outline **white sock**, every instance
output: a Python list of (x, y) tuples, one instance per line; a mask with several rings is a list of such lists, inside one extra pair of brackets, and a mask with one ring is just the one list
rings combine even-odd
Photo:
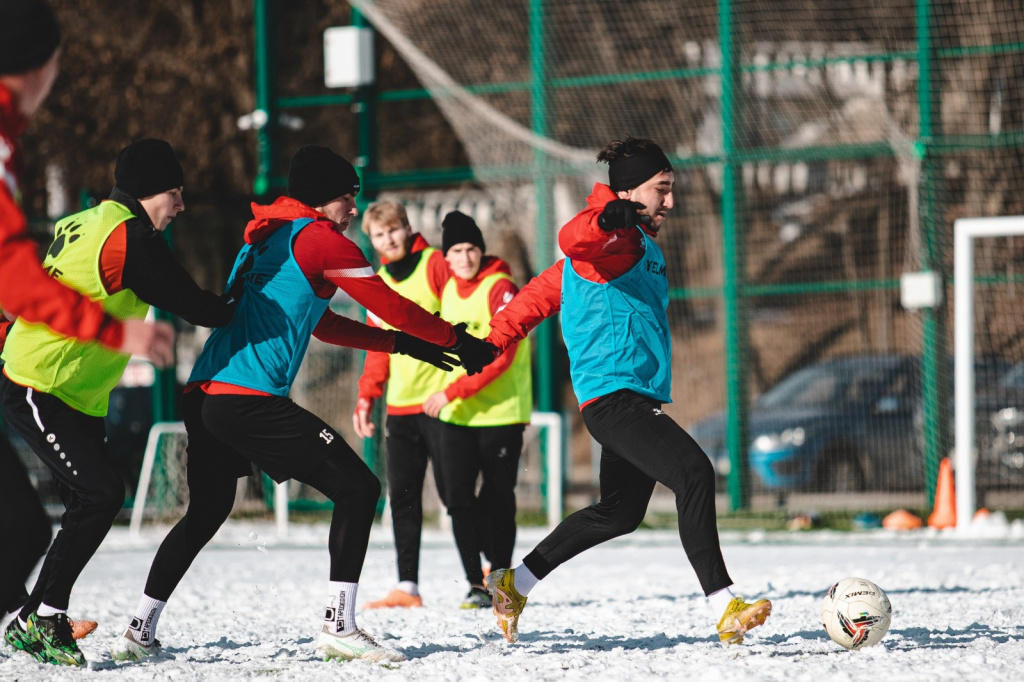
[(402, 591), (413, 596), (419, 596), (417, 583), (412, 581), (401, 581), (396, 588)]
[(707, 600), (713, 616), (716, 620), (716, 624), (721, 619), (725, 612), (727, 606), (734, 597), (730, 587), (726, 587), (707, 596)]
[(539, 580), (530, 570), (525, 564), (521, 564), (514, 569), (514, 586), (516, 591), (524, 597), (528, 596), (529, 592), (536, 586)]
[(136, 640), (145, 646), (151, 646), (156, 637), (157, 624), (163, 609), (168, 602), (154, 599), (144, 594), (142, 597), (130, 624), (129, 629), (135, 636)]
[(346, 635), (356, 630), (355, 617), (355, 605), (358, 583), (329, 581), (328, 602), (324, 620), (326, 631), (338, 635)]
[(42, 602), (36, 611), (37, 616), (42, 617), (50, 617), (60, 613), (66, 614), (66, 609), (58, 609), (50, 606)]

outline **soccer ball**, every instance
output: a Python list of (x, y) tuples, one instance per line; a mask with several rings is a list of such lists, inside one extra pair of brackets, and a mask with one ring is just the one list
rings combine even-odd
[(821, 620), (826, 632), (832, 640), (847, 649), (855, 650), (874, 645), (882, 639), (888, 630), (891, 621), (892, 607), (886, 594), (875, 584), (865, 579), (852, 577), (841, 580), (830, 587), (822, 601)]

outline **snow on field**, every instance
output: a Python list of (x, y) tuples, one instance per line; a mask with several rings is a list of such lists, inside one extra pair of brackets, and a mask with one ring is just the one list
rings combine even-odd
[[(115, 665), (106, 652), (113, 638), (125, 627), (137, 601), (162, 530), (150, 529), (141, 543), (131, 541), (124, 528), (115, 528), (79, 581), (71, 601), (71, 616), (100, 620), (100, 629), (81, 643), (91, 669), (46, 667), (4, 646), (0, 655), (0, 680), (201, 680), (242, 679), (319, 680), (340, 677), (349, 680), (639, 680), (643, 679), (730, 680), (1018, 680), (1024, 677), (1024, 545), (1020, 530), (966, 538), (932, 532), (896, 536), (887, 532), (774, 534), (760, 532), (723, 534), (724, 553), (739, 593), (773, 599), (774, 615), (740, 647), (722, 648), (713, 637), (713, 620), (674, 532), (642, 531), (587, 552), (555, 571), (533, 591), (520, 623), (521, 642), (510, 646), (498, 635), (490, 610), (464, 611), (457, 607), (466, 590), (450, 534), (434, 529), (425, 530), (421, 567), (422, 610), (359, 611), (359, 625), (409, 656), (410, 661), (386, 666), (361, 662), (326, 663), (317, 659), (312, 645), (323, 611), (328, 565), (324, 525), (294, 525), (288, 541), (277, 542), (270, 524), (230, 522), (199, 557), (163, 613), (158, 635), (172, 659)], [(848, 653), (829, 640), (818, 622), (820, 599), (829, 584), (845, 576), (864, 576), (887, 590), (895, 610), (891, 630), (877, 647)], [(359, 592), (359, 604), (385, 594), (396, 582), (393, 546), (387, 529), (375, 528)], [(521, 529), (517, 560), (543, 536), (541, 529)]]

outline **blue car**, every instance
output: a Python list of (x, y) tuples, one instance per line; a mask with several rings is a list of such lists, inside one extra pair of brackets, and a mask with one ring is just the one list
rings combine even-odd
[[(808, 490), (825, 491), (855, 491), (873, 489), (905, 489), (919, 487), (923, 483), (919, 442), (920, 359), (910, 355), (865, 355), (834, 358), (798, 370), (762, 394), (753, 404), (749, 416), (749, 462), (757, 486), (776, 491)], [(720, 478), (729, 475), (730, 460), (724, 444), (725, 414), (721, 412), (691, 427), (689, 432), (710, 457)]]

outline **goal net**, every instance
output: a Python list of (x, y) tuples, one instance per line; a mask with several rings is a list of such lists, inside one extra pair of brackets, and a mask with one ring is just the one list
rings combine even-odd
[[(668, 263), (675, 403), (665, 410), (694, 433), (717, 467), (721, 492), (735, 505), (740, 484), (749, 507), (774, 507), (782, 499), (793, 508), (929, 509), (939, 460), (952, 450), (952, 223), (957, 217), (1024, 214), (1024, 6), (1011, 0), (812, 3), (783, 0), (705, 1), (459, 0), (431, 4), (415, 0), (349, 0), (382, 37), (383, 49), (407, 62), (450, 126), (473, 168), (473, 191), (492, 197), (477, 217), (486, 231), (506, 228), (522, 235), (535, 273), (558, 257), (554, 231), (583, 206), (594, 181), (608, 177), (594, 157), (603, 145), (626, 134), (654, 139), (667, 151), (676, 170), (675, 205), (658, 240)], [(1010, 325), (1018, 251), (986, 246), (1003, 284), (978, 288), (979, 310), (1004, 311), (999, 324)], [(908, 310), (901, 305), (900, 278), (904, 273), (936, 272), (944, 294), (935, 307)], [(1022, 359), (1006, 325), (983, 352), (1007, 367)], [(411, 91), (378, 93), (378, 121), (400, 120)], [(394, 129), (379, 138), (381, 168), (412, 140)], [(574, 462), (590, 459), (585, 431), (572, 424)], [(417, 229), (434, 226), (450, 201), (414, 215)], [(732, 420), (747, 403), (745, 442), (736, 444)]]

